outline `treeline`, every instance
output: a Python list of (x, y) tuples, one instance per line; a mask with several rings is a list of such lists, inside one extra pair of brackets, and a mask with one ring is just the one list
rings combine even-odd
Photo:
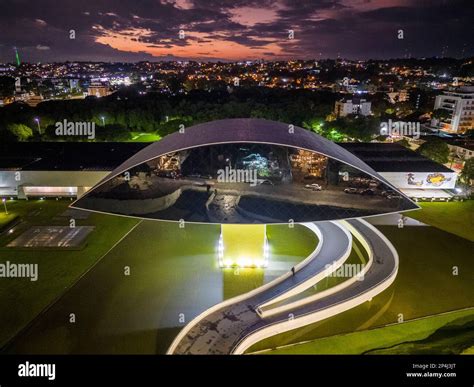
[(110, 96), (102, 98), (88, 97), (83, 100), (50, 101), (41, 103), (34, 108), (22, 103), (15, 103), (0, 109), (0, 135), (3, 140), (24, 140), (28, 137), (28, 128), (31, 133), (30, 138), (34, 140), (58, 140), (54, 134), (55, 123), (65, 120), (76, 122), (95, 122), (99, 134), (98, 139), (111, 140), (125, 140), (131, 132), (152, 133), (163, 136), (178, 130), (181, 123), (187, 127), (198, 123), (227, 118), (243, 118), (252, 117), (280, 121), (300, 126), (305, 122), (317, 118), (324, 119), (332, 110), (338, 95), (330, 92), (313, 92), (305, 90), (292, 90), (253, 88), (236, 88), (230, 91), (224, 90), (213, 91), (193, 90), (188, 93), (171, 96), (159, 93), (149, 93), (141, 96), (132, 89), (119, 91)]
[[(172, 95), (157, 92), (142, 94), (135, 87), (128, 87), (104, 98), (88, 97), (82, 100), (60, 100), (44, 102), (33, 108), (23, 103), (15, 103), (0, 109), (0, 138), (2, 142), (23, 141), (88, 141), (87, 137), (65, 136), (58, 137), (55, 132), (55, 122), (95, 122), (95, 141), (129, 141), (136, 138), (138, 134), (152, 134), (157, 139), (179, 130), (180, 126), (188, 127), (199, 123), (228, 118), (260, 118), (278, 121), (306, 128), (335, 141), (353, 140), (368, 141), (380, 134), (380, 122), (390, 118), (395, 119), (416, 120), (432, 103), (432, 96), (425, 95), (421, 90), (412, 90), (413, 96), (409, 102), (401, 102), (394, 105), (389, 105), (384, 92), (369, 96), (375, 116), (368, 117), (356, 116), (336, 119), (333, 114), (335, 101), (341, 98), (341, 94), (328, 91), (293, 90), (249, 87), (238, 87), (231, 89), (207, 90), (192, 90), (187, 93), (179, 93)], [(420, 95), (423, 107), (415, 109), (414, 101), (420, 101)]]

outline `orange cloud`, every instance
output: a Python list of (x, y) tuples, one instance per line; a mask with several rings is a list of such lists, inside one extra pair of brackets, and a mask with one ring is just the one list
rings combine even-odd
[[(224, 58), (233, 60), (246, 59), (255, 59), (267, 57), (266, 52), (272, 52), (275, 56), (279, 56), (283, 54), (282, 48), (275, 41), (256, 47), (249, 47), (230, 40), (213, 38), (211, 41), (207, 34), (186, 31), (185, 39), (189, 39), (186, 45), (177, 45), (179, 37), (177, 33), (175, 44), (173, 39), (166, 39), (156, 43), (151, 44), (147, 42), (139, 41), (139, 37), (148, 37), (152, 35), (151, 30), (137, 28), (120, 31), (119, 32), (106, 30), (99, 26), (95, 26), (95, 30), (100, 31), (101, 35), (96, 38), (96, 42), (106, 45), (118, 50), (128, 52), (142, 52), (150, 54), (156, 57), (173, 55), (172, 56), (191, 58)], [(203, 53), (210, 53), (204, 56)], [(261, 40), (256, 37), (255, 40)], [(165, 47), (170, 45), (174, 47)]]

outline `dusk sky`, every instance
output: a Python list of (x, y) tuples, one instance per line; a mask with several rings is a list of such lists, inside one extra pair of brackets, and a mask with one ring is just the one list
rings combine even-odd
[[(473, 33), (474, 5), (472, 0), (235, 0), (132, 0), (0, 0), (0, 62), (14, 62), (14, 47), (18, 48), (22, 61), (49, 62), (71, 60), (123, 61), (185, 59), (213, 60), (292, 59), (334, 58), (339, 57), (357, 59), (403, 57), (448, 56), (458, 57), (474, 55)], [(288, 39), (288, 30), (294, 30), (294, 39)], [(398, 39), (398, 30), (403, 30), (404, 39)], [(70, 30), (75, 30), (75, 39), (70, 39)], [(184, 40), (179, 37), (179, 30), (185, 31)]]

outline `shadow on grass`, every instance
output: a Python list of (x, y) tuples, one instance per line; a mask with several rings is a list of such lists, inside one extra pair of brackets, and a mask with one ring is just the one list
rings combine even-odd
[(406, 342), (389, 347), (366, 351), (362, 354), (371, 354), (380, 355), (384, 354), (425, 355), (433, 354), (442, 355), (451, 355), (460, 354), (466, 349), (474, 345), (474, 316), (470, 315), (455, 320), (438, 329), (428, 337), (422, 340), (412, 341)]

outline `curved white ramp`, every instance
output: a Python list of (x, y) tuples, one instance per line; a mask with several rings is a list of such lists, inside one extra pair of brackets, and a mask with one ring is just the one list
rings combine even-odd
[[(348, 220), (344, 227), (331, 222), (318, 223), (317, 228), (309, 227), (319, 233), (320, 243), (314, 253), (301, 263), (295, 276), (289, 273), (266, 285), (246, 294), (216, 305), (204, 312), (189, 323), (176, 338), (168, 350), (168, 354), (221, 354), (242, 353), (253, 344), (265, 338), (321, 320), (342, 312), (370, 299), (382, 291), (392, 283), (396, 275), (398, 267), (398, 256), (390, 242), (372, 226), (362, 220)], [(340, 287), (339, 291), (325, 294), (317, 299), (291, 306), (290, 312), (287, 308), (284, 312), (264, 316), (256, 312), (259, 306), (271, 304), (298, 293), (320, 280), (326, 264), (336, 262), (342, 264), (349, 254), (352, 240), (345, 227), (350, 229), (363, 243), (374, 263), (368, 266), (364, 281), (359, 281)], [(293, 318), (289, 321), (287, 313), (292, 313)]]

